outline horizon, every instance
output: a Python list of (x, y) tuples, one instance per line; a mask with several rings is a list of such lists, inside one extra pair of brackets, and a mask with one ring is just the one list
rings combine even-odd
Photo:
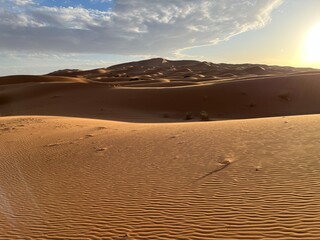
[(64, 69), (58, 69), (55, 71), (74, 70), (85, 71), (89, 70), (100, 69), (108, 69), (109, 67), (113, 67), (119, 65), (132, 63), (136, 63), (146, 61), (150, 61), (158, 59), (160, 59), (172, 62), (189, 61), (194, 61), (206, 63), (211, 63), (219, 65), (231, 65), (238, 66), (245, 65), (264, 66), (273, 67), (294, 68), (299, 69), (299, 68), (303, 69), (307, 69), (320, 70), (320, 68), (304, 67), (295, 67), (288, 65), (277, 65), (258, 63), (252, 63), (248, 62), (238, 63), (218, 62), (212, 62), (204, 60), (188, 59), (171, 59), (160, 57), (151, 57), (153, 58), (144, 59), (140, 59), (132, 61), (126, 62), (121, 62), (105, 67), (96, 68), (80, 69), (70, 69), (72, 68)]
[(171, 59), (159, 57), (151, 57), (153, 58), (143, 59), (145, 58), (130, 61), (126, 62), (120, 62), (112, 64), (108, 66), (94, 68), (96, 67), (88, 68), (64, 68), (56, 69), (52, 71), (43, 73), (35, 74), (20, 74), (4, 75), (0, 75), (0, 77), (25, 75), (44, 75), (52, 73), (61, 71), (70, 70), (87, 71), (97, 69), (107, 69), (111, 67), (119, 65), (132, 63), (146, 61), (156, 59), (163, 59), (169, 61), (191, 61), (206, 62), (215, 64), (220, 65), (224, 65), (224, 64), (228, 65), (232, 65), (236, 66), (241, 65), (251, 65), (260, 66), (277, 67), (290, 68), (312, 70), (320, 70), (320, 66), (319, 68), (314, 67), (302, 66), (281, 65), (273, 64), (258, 63), (242, 62), (238, 63), (220, 62), (213, 62), (204, 60), (190, 59)]
[(320, 107), (320, 0), (0, 0), (0, 240), (40, 239), (44, 240), (57, 239), (170, 240), (265, 239), (280, 240), (297, 239), (301, 240), (320, 239)]
[(232, 64), (250, 64), (320, 69), (320, 48), (317, 43), (320, 39), (320, 14), (317, 10), (320, 6), (320, 2), (315, 0), (295, 1), (282, 0), (256, 1), (216, 1), (200, 0), (196, 5), (192, 0), (182, 1), (157, 0), (152, 3), (145, 0), (92, 0), (88, 1), (22, 0), (0, 0), (0, 36), (2, 40), (0, 44), (1, 54), (0, 76), (27, 74), (44, 74), (63, 69), (79, 69), (83, 70), (103, 68), (122, 63), (161, 57), (172, 60), (193, 60)]

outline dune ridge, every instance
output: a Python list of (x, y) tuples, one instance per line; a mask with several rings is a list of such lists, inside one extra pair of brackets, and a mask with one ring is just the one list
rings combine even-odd
[(161, 58), (155, 58), (141, 61), (119, 64), (106, 68), (83, 71), (79, 70), (68, 70), (70, 69), (56, 71), (48, 74), (48, 76), (56, 76), (83, 77), (95, 81), (114, 84), (114, 86), (127, 86), (130, 81), (142, 82), (144, 87), (153, 87), (143, 81), (151, 80), (149, 82), (166, 79), (169, 88), (172, 82), (178, 82), (193, 83), (194, 81), (201, 82), (216, 80), (227, 80), (237, 78), (246, 78), (251, 77), (296, 74), (302, 72), (318, 72), (314, 69), (285, 67), (251, 64), (217, 64), (209, 62), (203, 62), (192, 60), (178, 60), (174, 61)]
[[(320, 112), (320, 96), (318, 92), (320, 85), (319, 79), (320, 75), (319, 70), (246, 64), (237, 65), (190, 61), (172, 61), (160, 58), (118, 65), (103, 69), (97, 69), (85, 71), (75, 70), (62, 70), (43, 76), (13, 76), (0, 78), (0, 115), (58, 115), (76, 117), (137, 121), (143, 121), (145, 115), (149, 115), (156, 119), (164, 115), (169, 116), (168, 120), (175, 121), (181, 121), (187, 112), (192, 112), (195, 119), (199, 119), (199, 112), (206, 111), (214, 119), (250, 118), (308, 114), (316, 114)], [(124, 117), (118, 112), (129, 112)], [(136, 116), (140, 112), (140, 120)], [(227, 75), (232, 72), (232, 76)]]
[(165, 240), (239, 239), (250, 240), (292, 240), (296, 239), (311, 240), (320, 239), (320, 179), (320, 137), (320, 74), (319, 70), (249, 64), (219, 64), (187, 60), (176, 61), (158, 58), (85, 71), (74, 69), (61, 70), (41, 76), (9, 76), (0, 78), (0, 239), (16, 239), (45, 240), (49, 239), (132, 240), (154, 239)]

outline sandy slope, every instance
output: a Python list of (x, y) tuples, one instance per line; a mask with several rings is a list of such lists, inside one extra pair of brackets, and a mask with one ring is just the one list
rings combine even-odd
[[(318, 70), (246, 64), (236, 65), (191, 61), (171, 61), (164, 59), (152, 59), (144, 61), (122, 64), (104, 69), (96, 69), (87, 71), (73, 70), (63, 70), (43, 76), (12, 76), (0, 78), (0, 240), (5, 239), (166, 239), (281, 239), (320, 239), (320, 164), (319, 160), (320, 100), (320, 74)], [(199, 113), (204, 110), (209, 113), (210, 118), (223, 121), (199, 122)], [(189, 123), (184, 119), (187, 112), (191, 112), (193, 118)], [(283, 115), (301, 115), (288, 117), (273, 117)], [(248, 119), (268, 116), (273, 118)], [(243, 120), (229, 120), (236, 117)]]
[(55, 117), (3, 117), (0, 121), (0, 239), (247, 239), (320, 239), (320, 184), (319, 115), (294, 117), (197, 123), (143, 124)]
[(0, 78), (0, 115), (52, 115), (133, 121), (144, 121), (146, 115), (154, 121), (162, 121), (161, 116), (166, 115), (169, 121), (181, 121), (187, 112), (192, 112), (195, 118), (199, 118), (200, 111), (206, 111), (214, 119), (269, 117), (274, 116), (320, 113), (320, 72), (316, 70), (243, 64), (239, 65), (217, 64), (194, 61), (170, 61), (163, 59), (152, 59), (146, 61), (122, 64), (104, 69), (98, 69), (87, 71), (68, 70), (60, 71), (44, 76), (13, 76)]

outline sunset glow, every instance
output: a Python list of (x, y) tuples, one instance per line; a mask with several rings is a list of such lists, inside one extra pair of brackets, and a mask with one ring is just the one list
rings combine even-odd
[(311, 64), (316, 64), (320, 63), (320, 24), (317, 25), (311, 29), (306, 38), (305, 45), (305, 61)]

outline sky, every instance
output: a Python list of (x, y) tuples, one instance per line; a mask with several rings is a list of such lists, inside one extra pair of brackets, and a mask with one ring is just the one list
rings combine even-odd
[(162, 57), (175, 60), (182, 59), (191, 59), (221, 63), (258, 63), (262, 64), (320, 68), (320, 0), (314, 0), (77, 0), (0, 0), (0, 76), (19, 74), (42, 74), (61, 69), (90, 69), (104, 67), (123, 62), (134, 61), (155, 57)]

